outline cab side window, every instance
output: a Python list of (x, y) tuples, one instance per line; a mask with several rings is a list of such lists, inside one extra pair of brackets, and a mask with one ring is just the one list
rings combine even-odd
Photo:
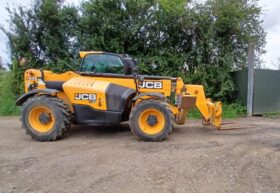
[(124, 65), (120, 57), (114, 55), (106, 54), (88, 54), (90, 55), (86, 55), (83, 61), (81, 68), (81, 72), (90, 72), (105, 73), (124, 74)]

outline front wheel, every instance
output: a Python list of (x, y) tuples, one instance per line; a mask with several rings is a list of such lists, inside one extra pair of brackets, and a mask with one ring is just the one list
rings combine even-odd
[(35, 96), (29, 99), (24, 103), (21, 118), (22, 126), (25, 130), (27, 134), (38, 141), (53, 141), (63, 136), (65, 131), (69, 130), (71, 123), (70, 124), (71, 115), (67, 105), (63, 103), (63, 101), (57, 98), (45, 95), (40, 96)]
[(162, 141), (166, 139), (172, 130), (172, 116), (170, 111), (166, 103), (162, 101), (156, 100), (149, 100), (142, 102), (133, 108), (130, 114), (129, 121), (130, 126), (132, 131), (136, 137), (142, 140), (147, 141)]

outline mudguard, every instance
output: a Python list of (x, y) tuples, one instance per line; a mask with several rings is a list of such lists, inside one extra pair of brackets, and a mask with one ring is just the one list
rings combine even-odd
[(29, 92), (24, 94), (20, 97), (17, 100), (15, 104), (17, 106), (21, 106), (28, 98), (33, 96), (39, 93), (42, 94), (53, 95), (61, 91), (54, 89), (34, 89), (36, 90), (29, 91)]

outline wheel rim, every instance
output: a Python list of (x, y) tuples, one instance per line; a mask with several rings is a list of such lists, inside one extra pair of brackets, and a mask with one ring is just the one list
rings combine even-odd
[(29, 119), (29, 123), (32, 128), (33, 129), (38, 132), (42, 133), (50, 131), (53, 128), (55, 121), (54, 115), (50, 109), (44, 106), (39, 106), (35, 107), (30, 111), (28, 119)]
[(151, 135), (157, 134), (161, 132), (164, 128), (165, 123), (165, 119), (163, 113), (156, 109), (146, 109), (146, 110), (140, 113), (139, 117), (139, 121), (138, 121), (140, 129), (145, 133)]

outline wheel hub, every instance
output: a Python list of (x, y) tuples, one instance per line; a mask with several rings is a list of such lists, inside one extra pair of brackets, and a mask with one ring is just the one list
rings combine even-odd
[(157, 117), (154, 115), (149, 115), (146, 121), (147, 121), (147, 123), (151, 126), (155, 126), (158, 122)]
[(47, 125), (51, 120), (51, 115), (48, 113), (44, 113), (46, 112), (42, 113), (39, 115), (39, 121), (43, 124)]

